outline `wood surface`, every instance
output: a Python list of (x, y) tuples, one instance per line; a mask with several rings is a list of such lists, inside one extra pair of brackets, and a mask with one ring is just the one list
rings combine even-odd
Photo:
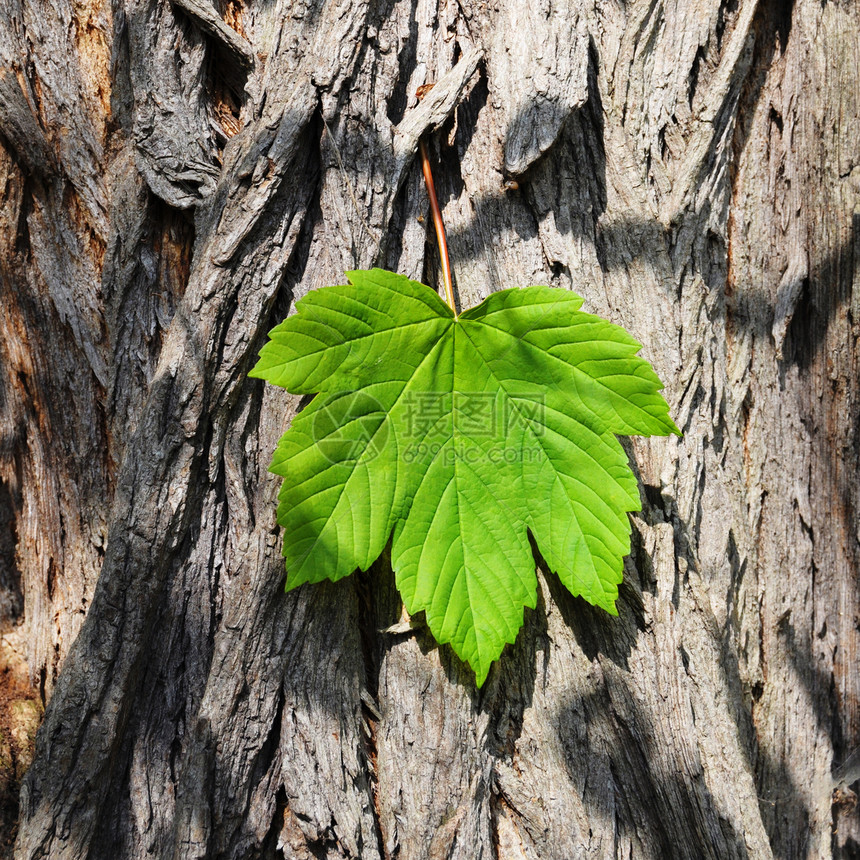
[[(293, 858), (568, 860), (575, 858), (858, 858), (860, 739), (860, 523), (858, 355), (860, 312), (860, 16), (852, 0), (536, 0), (0, 0), (0, 605), (47, 710), (21, 791), (18, 859)], [(246, 376), (267, 333), (308, 290), (343, 281), (345, 270), (379, 265), (441, 287), (416, 148), (428, 133), (461, 307), (499, 289), (541, 283), (576, 290), (588, 309), (628, 328), (658, 372), (683, 438), (625, 441), (642, 488), (616, 619), (569, 596), (552, 573), (541, 574), (538, 605), (479, 692), (470, 673), (401, 608), (385, 557), (366, 573), (285, 594), (270, 453), (302, 401)], [(420, 104), (415, 90), (436, 83)]]

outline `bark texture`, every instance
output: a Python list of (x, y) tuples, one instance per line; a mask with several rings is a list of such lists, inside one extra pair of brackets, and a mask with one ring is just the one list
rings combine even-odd
[[(48, 706), (22, 790), (17, 858), (42, 858), (387, 858), (848, 858), (860, 856), (857, 801), (860, 689), (858, 337), (860, 330), (860, 18), (851, 0), (500, 0), (0, 0), (0, 549), (0, 605), (25, 646), (31, 678)], [(616, 620), (567, 595), (552, 574), (540, 575), (540, 602), (479, 693), (469, 673), (414, 620), (405, 624), (385, 558), (366, 574), (284, 595), (270, 454), (300, 401), (246, 377), (267, 332), (307, 290), (342, 281), (345, 269), (380, 265), (435, 284), (435, 258), (415, 146), (430, 129), (461, 305), (472, 305), (496, 289), (539, 282), (576, 289), (591, 310), (626, 326), (659, 372), (683, 439), (630, 440), (642, 494)], [(419, 105), (414, 91), (428, 81), (437, 85)]]

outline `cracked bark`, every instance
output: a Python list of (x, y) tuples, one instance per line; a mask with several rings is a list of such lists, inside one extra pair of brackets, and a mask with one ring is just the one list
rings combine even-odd
[[(858, 336), (860, 332), (860, 97), (853, 76), (860, 60), (860, 25), (848, 2), (729, 0), (507, 3), (328, 0), (114, 0), (0, 0), (0, 328), (0, 518), (15, 556), (0, 572), (1, 604), (24, 634), (32, 680), (49, 704), (22, 792), (18, 858), (288, 858), (855, 857), (860, 847), (853, 751), (860, 745), (858, 650)], [(662, 378), (683, 439), (632, 440), (628, 446), (643, 487), (616, 620), (565, 594), (552, 574), (541, 577), (540, 602), (480, 693), (448, 649), (438, 649), (419, 624), (405, 625), (385, 558), (367, 574), (285, 595), (269, 455), (300, 401), (245, 377), (267, 332), (307, 290), (342, 280), (344, 270), (376, 264), (437, 283), (416, 144), (433, 129), (436, 174), (462, 306), (505, 286), (545, 283), (577, 290), (591, 309), (629, 328)], [(437, 85), (419, 106), (414, 91), (431, 80)]]

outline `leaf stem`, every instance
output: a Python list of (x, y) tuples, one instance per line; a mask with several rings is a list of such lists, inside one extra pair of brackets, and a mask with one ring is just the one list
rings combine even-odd
[(419, 146), (423, 173), (428, 193), (438, 246), (447, 301), (453, 312), (456, 319), (458, 317), (454, 296), (450, 263), (444, 225), (441, 212), (435, 190), (427, 149), (423, 139), (420, 139)]

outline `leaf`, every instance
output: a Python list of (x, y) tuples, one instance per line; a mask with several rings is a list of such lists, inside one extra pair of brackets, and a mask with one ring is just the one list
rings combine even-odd
[(627, 512), (640, 509), (638, 486), (616, 434), (664, 435), (679, 432), (669, 417), (658, 376), (637, 353), (641, 346), (618, 326), (579, 310), (583, 300), (567, 291), (545, 287), (502, 290), (457, 318), (430, 287), (376, 268), (348, 273), (349, 285), (317, 289), (296, 303), (297, 312), (274, 329), (252, 374), (299, 394), (317, 393), (279, 442), (270, 470), (285, 478), (279, 495), (278, 521), (283, 527), (288, 590), (303, 583), (336, 580), (372, 565), (392, 535), (392, 560), (397, 586), (410, 613), (424, 611), (430, 631), (473, 667), (479, 687), (506, 643), (513, 643), (522, 624), (524, 608), (536, 606), (536, 572), (527, 532), (569, 591), (614, 614), (623, 561), (631, 545)]

